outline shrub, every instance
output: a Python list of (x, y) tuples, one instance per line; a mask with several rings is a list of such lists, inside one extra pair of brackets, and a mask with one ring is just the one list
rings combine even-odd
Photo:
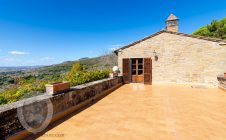
[(0, 105), (7, 104), (8, 101), (2, 96), (0, 96)]
[(108, 77), (109, 76), (109, 72), (111, 71), (107, 70), (103, 70), (89, 71), (84, 70), (84, 69), (80, 64), (76, 63), (77, 64), (74, 64), (70, 72), (65, 75), (64, 80), (65, 80), (71, 83), (72, 86), (74, 86), (90, 82), (103, 79)]
[(49, 83), (53, 83), (62, 81), (63, 79), (69, 82), (73, 86), (74, 86), (94, 81), (103, 79), (108, 77), (110, 71), (108, 70), (99, 70), (87, 71), (83, 66), (78, 63), (75, 63), (72, 67), (71, 71), (63, 75), (49, 75), (47, 76), (42, 80), (37, 79), (31, 76), (29, 76), (25, 78), (20, 78), (16, 79), (16, 81), (17, 85), (11, 87), (7, 90), (3, 91), (0, 95), (0, 105), (17, 101), (25, 97), (30, 97), (35, 95), (38, 93), (44, 93), (45, 91), (45, 85)]
[(6, 101), (9, 102), (14, 102), (18, 100), (21, 96), (19, 94), (15, 94), (17, 93), (17, 88), (15, 87), (13, 87), (1, 93), (1, 96), (5, 98), (4, 99), (8, 100)]

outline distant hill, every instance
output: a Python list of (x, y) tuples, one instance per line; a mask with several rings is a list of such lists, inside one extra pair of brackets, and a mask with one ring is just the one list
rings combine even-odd
[(9, 86), (14, 84), (15, 82), (15, 77), (22, 77), (26, 79), (30, 79), (30, 78), (34, 77), (39, 80), (44, 80), (48, 81), (52, 80), (57, 79), (63, 74), (69, 71), (74, 63), (78, 62), (82, 65), (88, 70), (93, 70), (110, 69), (114, 66), (117, 65), (117, 58), (115, 54), (108, 54), (99, 57), (91, 58), (83, 58), (78, 60), (72, 61), (68, 61), (58, 64), (47, 66), (38, 66), (30, 67), (32, 66), (24, 67), (0, 67), (0, 92), (2, 91)]
[(30, 70), (42, 67), (43, 66), (19, 66), (17, 67), (0, 67), (0, 72), (7, 72), (12, 71), (10, 72), (15, 71), (21, 71)]
[(89, 57), (85, 57), (83, 58), (78, 59), (81, 60), (89, 59)]
[(32, 70), (31, 73), (38, 74), (46, 73), (53, 74), (59, 74), (64, 73), (70, 70), (73, 64), (77, 62), (78, 62), (83, 65), (86, 69), (90, 70), (95, 69), (110, 69), (114, 66), (117, 65), (117, 58), (115, 54), (108, 54), (103, 56), (92, 58), (82, 58), (78, 60), (72, 61), (68, 61), (58, 64), (47, 66), (42, 67), (37, 69)]
[(221, 20), (214, 20), (209, 24), (205, 26), (202, 27), (194, 32), (193, 35), (197, 35), (202, 36), (214, 38), (225, 39), (226, 41), (226, 17)]
[(14, 67), (0, 67), (0, 75), (3, 71), (3, 73), (7, 73), (7, 72), (11, 73), (19, 71), (21, 71), (36, 74), (45, 72), (44, 73), (48, 72), (53, 74), (58, 73), (63, 73), (69, 71), (74, 63), (78, 62), (88, 69), (107, 69), (111, 68), (115, 65), (117, 65), (117, 57), (113, 54), (107, 54), (107, 55), (91, 58), (85, 57), (78, 60), (72, 61), (67, 61), (63, 62), (63, 63), (46, 66), (32, 66)]

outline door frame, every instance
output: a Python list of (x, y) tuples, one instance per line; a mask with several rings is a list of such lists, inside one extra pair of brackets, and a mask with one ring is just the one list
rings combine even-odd
[[(130, 75), (131, 83), (144, 83), (144, 58), (130, 58)], [(135, 67), (136, 74), (134, 76), (133, 72), (134, 68), (133, 70), (133, 64), (134, 66), (133, 60), (135, 60), (135, 65), (136, 69)], [(139, 60), (142, 60), (142, 68), (143, 69), (139, 69), (139, 63), (140, 65)], [(143, 73), (139, 75), (139, 71), (141, 70), (142, 72)]]
[[(132, 67), (131, 69), (132, 65), (130, 64), (132, 64), (131, 60), (137, 58), (122, 58), (122, 70), (123, 82), (127, 84), (127, 83), (131, 83), (132, 81)], [(145, 58), (140, 58), (143, 59), (143, 81), (142, 83), (146, 84), (150, 84), (151, 86), (152, 82), (152, 59), (149, 57)]]

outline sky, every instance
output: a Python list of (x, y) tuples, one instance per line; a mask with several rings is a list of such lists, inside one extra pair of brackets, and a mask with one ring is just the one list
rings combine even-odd
[(152, 34), (165, 28), (165, 19), (172, 13), (179, 17), (179, 32), (191, 34), (192, 32), (209, 23), (214, 19), (221, 19), (226, 17), (226, 0), (175, 0), (171, 1), (167, 0), (0, 0), (0, 66), (25, 66), (48, 65), (60, 63), (66, 61), (70, 61), (85, 57), (94, 57), (102, 55), (106, 52), (130, 43)]

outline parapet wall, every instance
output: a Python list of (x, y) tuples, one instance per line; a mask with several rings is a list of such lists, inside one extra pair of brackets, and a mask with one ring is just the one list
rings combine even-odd
[[(109, 78), (93, 82), (86, 84), (73, 87), (67, 92), (55, 95), (49, 94), (45, 94), (38, 96), (26, 99), (13, 103), (5, 105), (0, 107), (0, 139), (9, 138), (22, 138), (27, 136), (31, 133), (26, 130), (24, 126), (24, 120), (26, 125), (31, 126), (36, 126), (40, 125), (40, 122), (43, 122), (43, 118), (47, 118), (50, 112), (51, 122), (53, 122), (59, 119), (72, 112), (77, 110), (86, 105), (106, 95), (118, 87), (122, 85), (122, 77), (118, 77), (116, 78)], [(22, 122), (21, 120), (22, 117)]]

